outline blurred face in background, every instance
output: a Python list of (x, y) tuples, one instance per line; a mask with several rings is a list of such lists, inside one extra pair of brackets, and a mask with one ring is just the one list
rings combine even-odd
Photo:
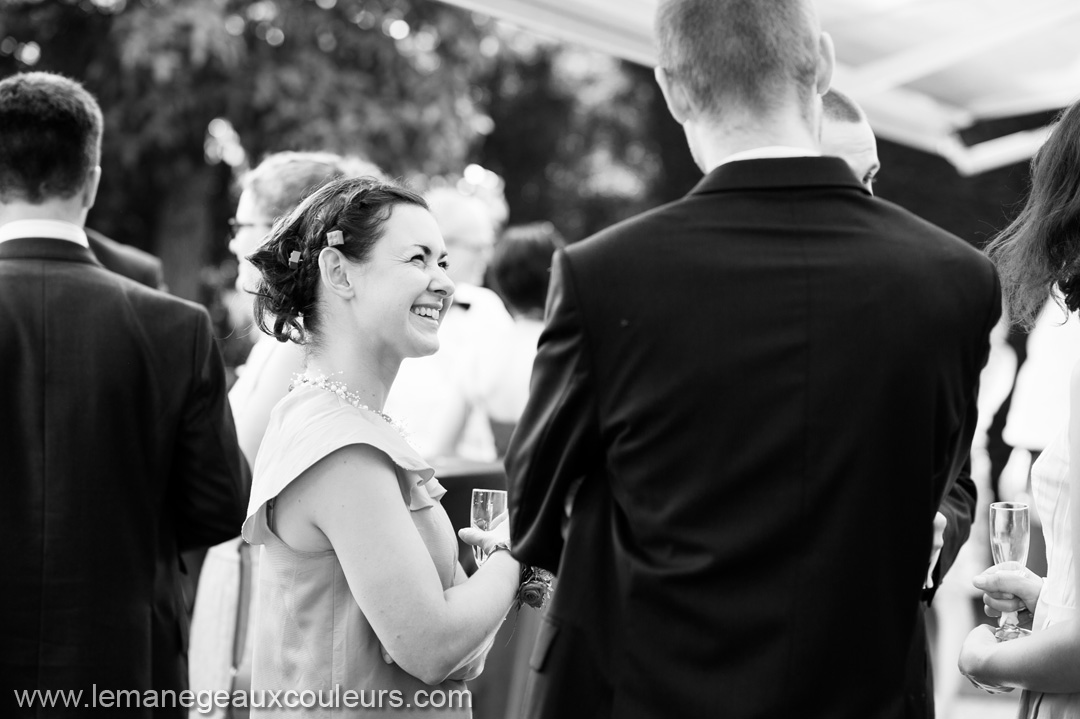
[(451, 260), (449, 273), (454, 282), (471, 284), (479, 286), (483, 284), (485, 271), (491, 259), (494, 246), (494, 233), (490, 228), (478, 227), (476, 234), (460, 235), (454, 237), (446, 236), (446, 243)]
[(825, 116), (822, 121), (821, 138), (821, 154), (840, 157), (847, 163), (861, 183), (873, 194), (873, 184), (880, 169), (875, 135), (868, 121), (864, 118), (858, 122), (851, 122), (829, 118)]
[(253, 253), (263, 244), (272, 227), (272, 219), (264, 216), (258, 211), (254, 196), (250, 190), (246, 190), (241, 193), (232, 223), (233, 236), (229, 244), (229, 250), (237, 258), (238, 270), (235, 286), (238, 294), (230, 304), (230, 311), (237, 326), (248, 326), (254, 321), (252, 306), (252, 294), (257, 286), (260, 275), (258, 271), (246, 258)]
[(478, 198), (461, 194), (453, 190), (440, 189), (428, 194), (427, 200), (445, 241), (449, 256), (450, 267), (449, 272), (451, 279), (458, 284), (482, 285), (486, 269), (492, 257), (496, 238), (496, 224), (488, 207)]
[(260, 247), (272, 228), (272, 219), (261, 215), (258, 211), (254, 196), (250, 190), (245, 190), (240, 196), (233, 221), (233, 237), (229, 244), (229, 250), (238, 260), (238, 273), (235, 287), (238, 292), (249, 293), (255, 290), (260, 274), (246, 258)]

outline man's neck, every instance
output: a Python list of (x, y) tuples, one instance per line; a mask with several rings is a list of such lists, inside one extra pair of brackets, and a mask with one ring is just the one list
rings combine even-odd
[(783, 146), (815, 152), (819, 150), (818, 132), (799, 116), (793, 114), (764, 119), (731, 120), (714, 124), (693, 121), (687, 124), (685, 128), (699, 166), (706, 175), (717, 167), (728, 157), (734, 154), (765, 147)]
[(79, 200), (73, 199), (53, 199), (37, 204), (19, 201), (0, 203), (0, 225), (19, 220), (50, 220), (67, 222), (82, 227), (84, 227), (88, 208), (83, 207)]

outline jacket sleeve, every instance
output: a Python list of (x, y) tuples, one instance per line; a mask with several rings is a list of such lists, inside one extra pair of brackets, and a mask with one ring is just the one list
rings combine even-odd
[(561, 249), (554, 257), (546, 311), (546, 326), (541, 336), (531, 378), (529, 399), (509, 446), (506, 458), (511, 536), (514, 556), (525, 563), (557, 571), (563, 544), (562, 530), (573, 490), (579, 481), (599, 481), (603, 476), (603, 457), (597, 415), (597, 402), (587, 339), (570, 259)]
[(947, 522), (942, 550), (937, 564), (933, 570), (934, 587), (923, 592), (923, 600), (930, 603), (941, 579), (952, 565), (959, 551), (969, 536), (976, 509), (977, 499), (977, 489), (971, 477), (970, 448), (978, 418), (978, 408), (979, 376), (989, 357), (991, 343), (990, 337), (1001, 316), (1002, 307), (1000, 281), (991, 266), (991, 289), (986, 316), (979, 335), (979, 348), (974, 369), (974, 377), (968, 396), (961, 439), (955, 454), (957, 466), (953, 473), (955, 480), (947, 484), (947, 490), (938, 509), (946, 516)]
[(968, 539), (975, 516), (977, 503), (977, 488), (971, 477), (970, 462), (969, 458), (953, 486), (942, 501), (939, 510), (946, 518), (947, 522), (943, 538), (944, 542), (937, 563), (933, 569), (933, 587), (924, 591), (923, 599), (929, 603), (945, 575), (949, 571), (959, 552)]
[(226, 379), (222, 358), (212, 335), (210, 319), (205, 311), (199, 311), (193, 338), (193, 375), (182, 413), (172, 465), (170, 488), (178, 545), (181, 551), (213, 545), (239, 535), (245, 515), (247, 498), (250, 487), (250, 470), (240, 451), (230, 408), (227, 400)]

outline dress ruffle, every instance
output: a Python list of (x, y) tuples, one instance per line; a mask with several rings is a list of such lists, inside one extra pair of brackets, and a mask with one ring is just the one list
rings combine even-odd
[(334, 394), (317, 387), (300, 386), (290, 392), (272, 411), (266, 436), (273, 436), (277, 441), (259, 448), (246, 518), (242, 531), (244, 539), (252, 544), (264, 544), (265, 540), (254, 518), (297, 477), (326, 456), (343, 447), (359, 444), (369, 445), (386, 454), (397, 468), (403, 496), (409, 509), (416, 512), (431, 507), (447, 492), (434, 476), (434, 470), (391, 425), (377, 415), (354, 407)]

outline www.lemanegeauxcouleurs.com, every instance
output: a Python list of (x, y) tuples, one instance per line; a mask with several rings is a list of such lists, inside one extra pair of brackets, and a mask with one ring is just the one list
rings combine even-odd
[(338, 685), (332, 690), (279, 690), (228, 691), (120, 690), (100, 689), (94, 684), (90, 691), (80, 690), (15, 690), (16, 704), (22, 708), (79, 707), (89, 709), (156, 708), (194, 708), (201, 713), (208, 714), (219, 708), (330, 708), (408, 709), (413, 708), (471, 708), (471, 693), (467, 690), (418, 690), (408, 697), (401, 690), (373, 689), (367, 690), (343, 689)]

